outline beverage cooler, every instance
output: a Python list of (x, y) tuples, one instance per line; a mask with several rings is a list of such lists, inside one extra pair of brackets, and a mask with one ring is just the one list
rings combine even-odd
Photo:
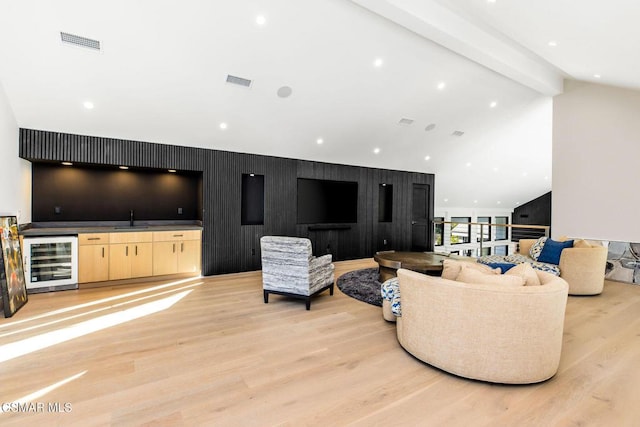
[(28, 293), (34, 293), (74, 289), (78, 289), (78, 274), (77, 267), (78, 251), (77, 236), (58, 236), (54, 237), (25, 237), (23, 251), (26, 285)]

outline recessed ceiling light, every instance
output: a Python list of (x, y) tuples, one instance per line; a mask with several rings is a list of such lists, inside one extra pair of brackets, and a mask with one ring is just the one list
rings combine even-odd
[(437, 85), (437, 89), (439, 90), (443, 90), (446, 86), (446, 83), (445, 82), (441, 82)]
[(262, 15), (258, 15), (255, 20), (256, 24), (260, 26), (262, 26), (266, 24), (266, 17)]
[(450, 199), (446, 198), (445, 197), (444, 202), (448, 202), (448, 200)]
[(552, 47), (556, 47), (557, 46), (557, 42), (552, 40), (553, 41), (549, 41), (548, 44), (548, 46)]
[(494, 172), (498, 172), (499, 169), (496, 167), (494, 167), (493, 170)]
[(171, 173), (176, 173), (176, 170), (174, 169), (169, 169), (168, 172)]
[(373, 63), (374, 67), (381, 67), (383, 64), (383, 59), (381, 58), (376, 58)]
[(226, 124), (228, 123), (222, 122), (219, 126), (221, 130), (227, 129), (228, 125)]
[(320, 145), (324, 142), (322, 138), (318, 138), (316, 142), (318, 142), (316, 143)]
[(497, 204), (501, 204), (501, 201), (497, 201)]
[(597, 79), (601, 78), (601, 75), (599, 74), (594, 74), (594, 78), (598, 78)]
[(431, 157), (427, 155), (427, 157), (426, 155), (424, 159), (427, 161), (430, 160)]
[(494, 101), (490, 103), (490, 108), (495, 108), (497, 106), (497, 102), (495, 101)]
[(379, 149), (381, 148), (376, 148), (372, 151), (376, 154), (379, 154), (381, 150)]
[(119, 166), (120, 169), (124, 170), (128, 170), (130, 168), (126, 166)]
[(89, 101), (85, 101), (83, 104), (84, 108), (88, 109), (92, 109), (94, 108), (94, 104), (93, 103)]
[(476, 204), (478, 203), (478, 200), (474, 200), (473, 203)]
[(71, 166), (74, 164), (70, 162), (62, 162), (62, 165), (67, 166)]
[(524, 177), (525, 177), (529, 174), (527, 172), (523, 172), (522, 175)]
[(544, 180), (548, 180), (549, 179), (547, 175), (546, 177), (545, 175)]
[(467, 162), (466, 165), (468, 167), (472, 166), (471, 165), (471, 162)]

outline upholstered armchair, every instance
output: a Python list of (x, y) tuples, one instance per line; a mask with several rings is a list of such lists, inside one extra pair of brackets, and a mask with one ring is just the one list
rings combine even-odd
[[(560, 276), (568, 282), (569, 286), (569, 295), (597, 295), (603, 292), (604, 284), (604, 279), (607, 261), (608, 249), (602, 245), (596, 244), (592, 244), (583, 240), (575, 240), (574, 247), (564, 249), (561, 253), (559, 265), (560, 272)], [(519, 239), (519, 253), (524, 254), (528, 256), (531, 247), (536, 241), (536, 239)]]
[(334, 267), (331, 254), (318, 257), (313, 257), (310, 239), (302, 238), (278, 236), (265, 236), (260, 239), (261, 247), (262, 273), (264, 302), (268, 303), (269, 294), (276, 294), (306, 300), (306, 310), (310, 310), (310, 298), (330, 288), (330, 295), (333, 295), (334, 285)]

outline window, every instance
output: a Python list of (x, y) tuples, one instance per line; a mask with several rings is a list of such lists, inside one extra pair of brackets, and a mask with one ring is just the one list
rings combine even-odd
[[(482, 225), (484, 226), (479, 226), (478, 225), (479, 229), (476, 242), (480, 242), (480, 234), (482, 234), (482, 240), (483, 242), (492, 240), (491, 239), (491, 233), (490, 226), (486, 226)], [(478, 223), (483, 223), (487, 224), (491, 223), (491, 217), (478, 217), (477, 220)], [(481, 231), (480, 233), (480, 229), (481, 227)]]
[(486, 256), (491, 255), (491, 247), (483, 247), (481, 250), (479, 249), (478, 248), (479, 256)]
[(508, 250), (508, 246), (506, 245), (501, 245), (499, 246), (495, 246), (494, 249), (494, 254), (497, 255), (507, 255)]
[(439, 246), (443, 245), (444, 233), (444, 224), (440, 223), (438, 225), (438, 222), (440, 222), (444, 221), (444, 217), (435, 217), (434, 220), (435, 243), (435, 246)]
[[(504, 226), (496, 226), (495, 229), (495, 240), (507, 240), (508, 238), (508, 227)], [(495, 218), (495, 223), (498, 224), (508, 224), (508, 220), (509, 218), (504, 216), (500, 216)]]
[(470, 223), (471, 217), (451, 217), (451, 244), (461, 244), (470, 242)]

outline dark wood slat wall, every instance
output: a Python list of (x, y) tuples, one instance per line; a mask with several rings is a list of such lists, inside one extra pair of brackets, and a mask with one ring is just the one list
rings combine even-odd
[[(284, 235), (310, 237), (319, 255), (325, 253), (328, 245), (335, 260), (370, 257), (379, 249), (411, 250), (411, 203), (413, 183), (427, 184), (431, 186), (430, 212), (433, 213), (434, 175), (428, 174), (352, 166), (188, 147), (25, 129), (20, 129), (20, 157), (32, 161), (64, 161), (102, 165), (126, 165), (131, 167), (176, 169), (202, 172), (203, 244), (202, 248), (203, 274), (208, 275), (260, 269), (260, 237), (264, 235)], [(296, 210), (297, 177), (359, 182), (358, 221), (345, 230), (310, 230), (309, 225), (297, 224)], [(241, 225), (241, 178), (243, 173), (253, 173), (265, 176), (265, 216), (263, 225)], [(378, 188), (381, 183), (393, 184), (393, 220), (389, 223), (378, 223)]]

